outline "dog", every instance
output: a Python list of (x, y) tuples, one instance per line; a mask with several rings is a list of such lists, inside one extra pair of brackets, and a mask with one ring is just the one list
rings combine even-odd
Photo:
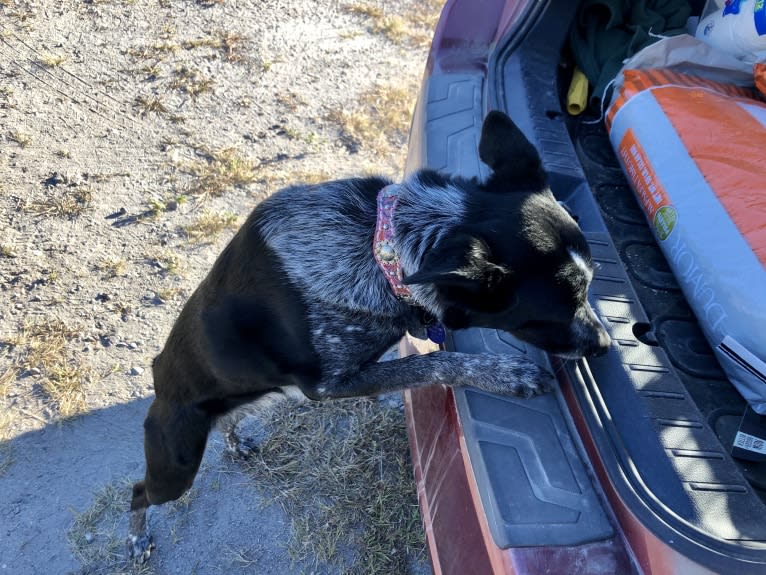
[(438, 351), (381, 363), (379, 357), (406, 334), (479, 327), (500, 329), (559, 357), (574, 358), (606, 352), (610, 339), (586, 300), (594, 270), (588, 245), (576, 222), (552, 195), (538, 152), (504, 112), (492, 111), (483, 122), (478, 155), (493, 171), (486, 181), (449, 176), (426, 169), (415, 172), (398, 185), (379, 177), (339, 180), (321, 184), (287, 187), (262, 202), (249, 216), (184, 307), (152, 367), (156, 396), (144, 421), (146, 476), (132, 488), (129, 555), (145, 560), (153, 549), (145, 524), (145, 508), (179, 498), (194, 482), (212, 425), (230, 411), (279, 389), (295, 386), (311, 400), (364, 396), (435, 384), (476, 387), (491, 392), (527, 397), (550, 390), (551, 374), (530, 360), (519, 356)]

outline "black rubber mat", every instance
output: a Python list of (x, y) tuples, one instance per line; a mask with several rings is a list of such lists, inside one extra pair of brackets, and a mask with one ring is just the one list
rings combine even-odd
[[(561, 399), (551, 394), (524, 400), (502, 397), (467, 388), (455, 390), (455, 396), (470, 457), (484, 508), (495, 543), (500, 547), (540, 545), (576, 545), (602, 540), (615, 533), (596, 495), (561, 408)], [(487, 167), (478, 160), (477, 150), (483, 116), (481, 101), (484, 84), (483, 73), (432, 75), (427, 86), (425, 137), (426, 149), (409, 153), (424, 154), (430, 167), (470, 177), (487, 177)], [(493, 353), (530, 354), (541, 364), (549, 365), (543, 353), (517, 341), (508, 334), (493, 330), (472, 329), (451, 333), (447, 347), (469, 353)]]
[[(647, 333), (653, 334), (670, 359), (678, 377), (726, 449), (730, 449), (745, 403), (741, 396), (725, 377), (650, 230), (642, 211), (626, 181), (613, 152), (603, 123), (591, 124), (579, 121), (572, 124), (571, 129), (578, 156), (609, 232), (639, 299), (648, 317)], [(735, 459), (746, 477), (762, 499), (766, 502), (766, 464), (756, 464)]]

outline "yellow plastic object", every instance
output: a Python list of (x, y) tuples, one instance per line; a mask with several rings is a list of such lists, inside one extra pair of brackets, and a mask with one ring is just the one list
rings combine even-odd
[(585, 110), (588, 94), (588, 80), (579, 68), (575, 68), (574, 72), (567, 96), (567, 112), (571, 115), (578, 115)]

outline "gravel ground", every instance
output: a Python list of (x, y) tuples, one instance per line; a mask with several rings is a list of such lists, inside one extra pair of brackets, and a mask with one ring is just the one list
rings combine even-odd
[[(295, 560), (289, 546), (296, 517), (269, 501), (268, 485), (256, 485), (240, 463), (223, 457), (220, 438), (214, 435), (193, 491), (180, 502), (153, 510), (149, 518), (159, 547), (147, 567), (127, 565), (122, 557), (127, 485), (143, 474), (142, 421), (152, 395), (150, 366), (180, 309), (239, 224), (259, 201), (286, 183), (373, 173), (401, 177), (407, 130), (438, 5), (410, 0), (379, 2), (256, 0), (0, 0), (0, 391), (0, 573), (330, 573), (359, 571), (353, 548), (330, 560)], [(408, 563), (411, 573), (430, 572), (421, 552)], [(401, 501), (408, 506), (415, 498), (413, 486)]]

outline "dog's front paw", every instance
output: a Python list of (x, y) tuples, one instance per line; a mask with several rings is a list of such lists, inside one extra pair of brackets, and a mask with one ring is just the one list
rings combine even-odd
[[(150, 557), (152, 552), (155, 548), (152, 538), (149, 534), (146, 522), (146, 507), (142, 507), (131, 510), (129, 518), (129, 534), (126, 543), (128, 559), (141, 564), (145, 563)], [(143, 482), (139, 482), (134, 488), (134, 495), (138, 492), (143, 494)]]
[(127, 540), (127, 550), (128, 558), (140, 564), (145, 563), (150, 557), (152, 552), (156, 547), (150, 535), (145, 533), (141, 535), (130, 534)]
[(549, 392), (553, 389), (553, 377), (550, 372), (536, 363), (524, 357), (512, 355), (483, 355), (488, 365), (481, 371), (479, 377), (471, 384), (488, 392), (518, 397), (527, 398)]

